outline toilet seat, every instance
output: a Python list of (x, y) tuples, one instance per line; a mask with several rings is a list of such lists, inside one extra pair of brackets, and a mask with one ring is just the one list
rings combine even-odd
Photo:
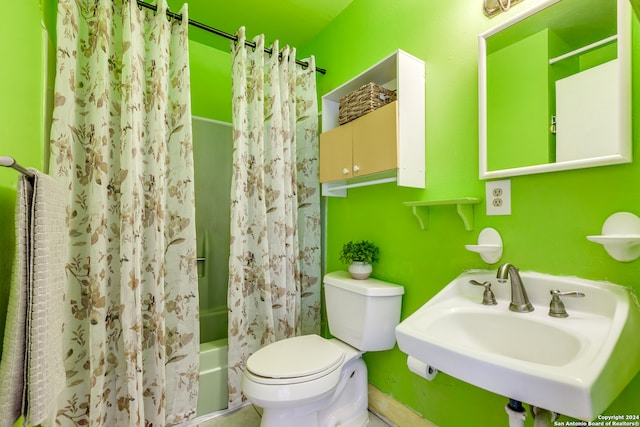
[(331, 341), (316, 335), (306, 335), (285, 339), (271, 344), (255, 352), (247, 361), (246, 372), (253, 381), (264, 384), (291, 384), (310, 381), (327, 375), (339, 368), (343, 364), (345, 357), (345, 350)]

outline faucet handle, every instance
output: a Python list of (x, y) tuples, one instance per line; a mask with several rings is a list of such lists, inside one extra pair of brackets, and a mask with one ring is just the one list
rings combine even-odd
[(478, 286), (484, 286), (485, 288), (483, 295), (483, 299), (482, 304), (485, 305), (497, 305), (497, 300), (496, 302), (495, 296), (491, 288), (491, 282), (487, 281), (482, 282), (482, 283), (472, 279), (469, 282), (470, 284)]
[(577, 291), (572, 291), (562, 292), (557, 289), (552, 289), (550, 293), (552, 297), (550, 303), (549, 311), (549, 315), (553, 317), (564, 318), (569, 316), (567, 312), (564, 304), (560, 298), (561, 296), (578, 297), (585, 297), (584, 293)]

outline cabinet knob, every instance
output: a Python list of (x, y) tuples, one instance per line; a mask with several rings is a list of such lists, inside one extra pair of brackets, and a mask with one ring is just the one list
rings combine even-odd
[(343, 175), (345, 175), (349, 174), (349, 169), (345, 168), (344, 167), (342, 171)]
[(356, 165), (354, 165), (353, 168), (353, 172), (356, 173), (358, 172), (360, 168)]

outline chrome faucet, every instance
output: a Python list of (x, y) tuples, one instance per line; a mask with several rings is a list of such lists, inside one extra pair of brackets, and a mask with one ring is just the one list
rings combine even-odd
[(529, 301), (528, 297), (517, 268), (509, 263), (504, 263), (498, 268), (497, 277), (499, 283), (505, 283), (509, 277), (511, 284), (511, 300), (509, 308), (512, 311), (521, 313), (524, 312), (530, 312), (535, 309)]

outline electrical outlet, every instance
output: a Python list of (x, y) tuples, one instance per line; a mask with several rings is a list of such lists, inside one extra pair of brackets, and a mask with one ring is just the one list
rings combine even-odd
[(511, 215), (511, 201), (510, 180), (501, 180), (497, 181), (486, 181), (486, 213), (488, 216), (497, 215)]

